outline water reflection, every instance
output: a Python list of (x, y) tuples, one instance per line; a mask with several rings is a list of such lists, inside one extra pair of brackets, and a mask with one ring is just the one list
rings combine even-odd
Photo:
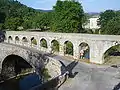
[(39, 85), (40, 83), (41, 85), (41, 80), (37, 74), (31, 74), (27, 76), (20, 80), (19, 83), (20, 90), (28, 90), (35, 86)]
[(16, 78), (11, 79), (7, 81), (5, 81), (5, 82), (0, 84), (0, 90), (28, 90), (33, 87), (37, 85), (41, 84), (41, 80), (39, 76), (37, 74), (33, 73), (31, 74), (30, 74), (26, 76), (23, 77), (23, 76)]

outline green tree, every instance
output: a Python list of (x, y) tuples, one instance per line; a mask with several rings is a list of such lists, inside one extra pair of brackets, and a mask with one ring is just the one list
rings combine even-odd
[(0, 13), (0, 30), (4, 29), (4, 24), (6, 16), (5, 13), (1, 12)]
[(37, 14), (34, 19), (33, 21), (34, 23), (32, 24), (36, 27), (34, 28), (38, 28), (42, 30), (40, 31), (45, 31), (49, 26), (50, 28), (50, 13), (46, 12), (41, 12), (43, 13), (37, 13)]
[(110, 20), (109, 21), (102, 29), (102, 33), (105, 34), (109, 34), (114, 35), (112, 34), (116, 35), (120, 35), (120, 16), (118, 17), (116, 17)]
[(32, 27), (32, 22), (33, 24), (32, 20), (25, 20), (22, 24), (22, 25), (25, 31), (25, 29), (31, 29)]
[(37, 45), (37, 43), (36, 39), (33, 39), (31, 42), (32, 44)]
[(51, 47), (53, 52), (59, 52), (59, 45), (58, 41), (54, 40), (52, 42), (52, 47)]
[(82, 7), (80, 3), (74, 0), (69, 0), (61, 1), (63, 0), (58, 0), (56, 4), (53, 8), (54, 9), (53, 12), (42, 12), (26, 6), (15, 0), (0, 0), (0, 29), (3, 28), (11, 30), (18, 30), (19, 25), (20, 26), (24, 28), (24, 30), (29, 29), (38, 29), (38, 28), (42, 30), (42, 31), (49, 30), (47, 29), (51, 28), (51, 31), (60, 32), (84, 32), (83, 28), (82, 30), (82, 25), (85, 21), (85, 16)]
[(6, 17), (5, 13), (1, 12), (0, 13), (0, 23), (4, 23)]
[(73, 44), (72, 43), (68, 41), (68, 43), (67, 41), (65, 45), (66, 49), (66, 52), (64, 53), (71, 55), (73, 55)]
[(115, 11), (111, 10), (105, 10), (107, 11), (103, 12), (100, 14), (99, 23), (100, 26), (103, 27), (105, 26), (107, 22), (116, 16)]
[(99, 24), (101, 28), (101, 32), (104, 32), (103, 29), (109, 21), (115, 17), (116, 15), (115, 11), (111, 10), (106, 10), (106, 11), (101, 13), (100, 16), (98, 23), (98, 26)]
[(78, 1), (72, 0), (70, 1), (66, 0), (64, 1), (58, 0), (56, 4), (53, 8), (54, 12), (52, 16), (52, 20), (51, 27), (52, 31), (59, 32), (68, 32), (66, 33), (72, 32), (76, 33), (79, 32), (83, 32), (82, 25), (82, 20), (84, 16), (84, 14), (83, 9), (81, 5)]
[(44, 39), (43, 38), (40, 42), (40, 46), (46, 48), (48, 48), (47, 43), (48, 42)]
[(24, 5), (17, 1), (13, 0), (0, 0), (0, 27), (4, 27), (4, 25), (6, 29), (8, 29), (17, 30), (17, 29), (19, 25), (25, 28), (25, 29), (32, 28), (32, 23), (36, 13), (37, 13), (37, 11)]
[(29, 29), (33, 28), (33, 18), (29, 16), (25, 16), (23, 17), (23, 21), (22, 25), (24, 29)]
[(22, 20), (19, 18), (18, 17), (14, 18), (10, 17), (12, 18), (7, 18), (5, 22), (5, 27), (10, 30), (14, 30), (17, 31), (19, 26), (21, 26), (21, 25), (23, 21), (24, 20)]
[(118, 11), (116, 11), (116, 17), (119, 17), (120, 15), (120, 10)]

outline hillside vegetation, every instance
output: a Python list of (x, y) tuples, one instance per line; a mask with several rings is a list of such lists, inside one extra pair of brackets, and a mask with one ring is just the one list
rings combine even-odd
[(85, 21), (84, 12), (80, 3), (74, 0), (68, 1), (69, 0), (61, 1), (59, 0), (57, 1), (55, 6), (53, 6), (53, 10), (48, 12), (45, 12), (41, 10), (36, 10), (20, 3), (20, 2), (12, 0), (0, 0), (0, 29), (14, 30), (16, 31), (20, 30), (35, 29), (40, 29), (40, 31), (44, 31), (49, 29), (50, 31), (59, 32), (84, 32), (82, 28), (82, 23)]
[(91, 31), (93, 30), (87, 30), (82, 28), (84, 27), (81, 27), (85, 25), (90, 22), (87, 20), (92, 17), (90, 13), (89, 15), (85, 13), (84, 12), (82, 5), (76, 0), (67, 0), (61, 1), (63, 0), (57, 0), (56, 5), (52, 7), (54, 8), (51, 10), (46, 11), (37, 9), (37, 10), (22, 4), (20, 2), (13, 0), (0, 0), (0, 30), (4, 29), (7, 30), (15, 30), (13, 31), (26, 30), (31, 29), (39, 31), (50, 31), (55, 32), (74, 33), (92, 33), (101, 32), (98, 34), (110, 34), (119, 35), (120, 33), (120, 11), (108, 10), (107, 10), (104, 12), (100, 13), (100, 17), (98, 21), (98, 26), (99, 24), (101, 28), (97, 30), (94, 32)]

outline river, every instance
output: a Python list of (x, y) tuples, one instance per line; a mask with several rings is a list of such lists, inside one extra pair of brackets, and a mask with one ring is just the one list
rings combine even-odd
[(6, 81), (0, 84), (0, 90), (28, 90), (33, 87), (38, 85), (41, 84), (41, 80), (39, 76), (37, 74), (33, 73), (25, 76), (20, 76)]

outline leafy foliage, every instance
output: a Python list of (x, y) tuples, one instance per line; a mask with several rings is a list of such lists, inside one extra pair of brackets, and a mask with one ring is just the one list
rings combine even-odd
[(100, 14), (99, 23), (98, 24), (102, 27), (100, 29), (102, 34), (110, 34), (119, 35), (120, 33), (120, 24), (119, 26), (120, 20), (120, 11), (106, 10), (106, 11)]
[(83, 32), (82, 29), (83, 31), (82, 26), (82, 20), (83, 22), (84, 13), (82, 7), (80, 3), (74, 0), (69, 1), (67, 0), (64, 1), (58, 0), (55, 6), (53, 7), (54, 11), (53, 15), (51, 15), (55, 18), (52, 18), (52, 23), (51, 30), (57, 32), (68, 32), (66, 33), (73, 32), (75, 33), (79, 32)]
[[(3, 30), (4, 29), (14, 30), (18, 30), (19, 25), (20, 26), (24, 27), (25, 26), (27, 26), (24, 28), (27, 29), (25, 28), (29, 28), (31, 27), (27, 27), (28, 26), (32, 26), (28, 24), (30, 24), (28, 21), (29, 19), (29, 22), (32, 18), (33, 20), (34, 14), (38, 11), (33, 10), (35, 9), (29, 8), (26, 6), (17, 1), (11, 0), (0, 0), (0, 18), (1, 16), (0, 21), (0, 23), (2, 27), (4, 26)], [(27, 24), (28, 25), (23, 25), (26, 23), (27, 21)]]
[(35, 26), (34, 28), (40, 28), (42, 32), (43, 31), (46, 29), (48, 29), (46, 28), (50, 26), (50, 18), (49, 14), (51, 13), (44, 12), (46, 13), (37, 14), (34, 19), (33, 21)]
[(6, 28), (12, 30), (18, 30), (18, 27), (21, 26), (21, 25), (23, 21), (24, 20), (19, 19), (21, 18), (15, 17), (17, 18), (6, 18), (5, 25)]
[(51, 77), (48, 72), (48, 69), (47, 68), (43, 68), (41, 71), (41, 75), (42, 75), (45, 81), (49, 80)]
[(116, 17), (112, 19), (105, 25), (107, 26), (103, 26), (105, 27), (101, 30), (103, 30), (102, 33), (105, 34), (111, 34), (112, 36), (112, 34), (116, 35), (120, 35), (120, 17)]
[(36, 39), (33, 39), (31, 42), (32, 44), (37, 45), (37, 43)]
[(65, 50), (66, 48), (65, 54), (73, 55), (73, 44), (72, 43), (68, 41), (68, 42), (65, 43)]
[(115, 16), (115, 11), (111, 10), (106, 10), (106, 11), (100, 14), (99, 23), (98, 24), (102, 27), (103, 27), (107, 24), (109, 20), (113, 19)]
[[(82, 28), (82, 23), (86, 21), (86, 18), (83, 9), (81, 5), (78, 1), (72, 0), (67, 0), (63, 1), (61, 0), (57, 0), (57, 2), (55, 6), (53, 7), (53, 11), (51, 12), (42, 12), (38, 10), (33, 9), (24, 5), (17, 1), (13, 0), (0, 0), (0, 29), (14, 30), (16, 31), (20, 30), (35, 29), (39, 29), (41, 31), (45, 31), (50, 29), (50, 31), (57, 32), (68, 32), (66, 33), (75, 32), (73, 33), (81, 32), (85, 32)], [(19, 29), (19, 27), (21, 27), (24, 29)]]
[(47, 48), (47, 41), (44, 39), (43, 38), (40, 42), (40, 46), (46, 48)]
[(58, 41), (54, 40), (53, 42), (52, 40), (52, 51), (55, 52), (59, 52), (59, 45)]

